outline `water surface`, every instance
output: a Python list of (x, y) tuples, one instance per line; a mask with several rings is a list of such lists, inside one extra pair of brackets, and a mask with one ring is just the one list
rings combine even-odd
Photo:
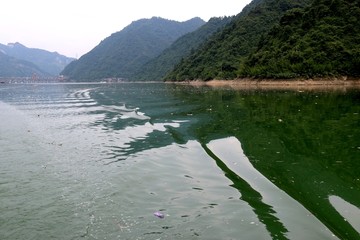
[[(0, 239), (358, 239), (360, 230), (360, 94), (359, 90), (335, 91), (274, 91), (216, 89), (155, 83), (125, 83), (121, 84), (46, 84), (0, 85)], [(162, 219), (153, 215), (158, 211), (165, 215)]]

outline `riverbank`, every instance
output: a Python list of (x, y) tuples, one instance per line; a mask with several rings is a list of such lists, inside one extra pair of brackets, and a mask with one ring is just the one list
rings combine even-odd
[(266, 79), (252, 79), (248, 78), (244, 79), (224, 80), (220, 80), (200, 81), (201, 80), (182, 82), (177, 82), (177, 84), (187, 84), (193, 86), (207, 86), (216, 88), (219, 87), (229, 87), (235, 89), (282, 89), (297, 90), (336, 89), (360, 88), (360, 78), (348, 78), (344, 77), (342, 78), (326, 78), (304, 79), (276, 79), (272, 80)]

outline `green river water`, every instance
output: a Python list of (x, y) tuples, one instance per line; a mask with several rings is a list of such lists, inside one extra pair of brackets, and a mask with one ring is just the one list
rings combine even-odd
[[(0, 240), (25, 239), (226, 239), (360, 239), (360, 91), (348, 89), (307, 91), (285, 90), (239, 90), (156, 83), (83, 84), (0, 84)], [(160, 218), (154, 212), (165, 217)]]

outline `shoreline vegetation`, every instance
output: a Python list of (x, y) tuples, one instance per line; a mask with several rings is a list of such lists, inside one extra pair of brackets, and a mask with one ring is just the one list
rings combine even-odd
[(231, 88), (236, 90), (267, 89), (272, 90), (270, 89), (299, 90), (316, 90), (347, 89), (360, 89), (360, 78), (336, 77), (330, 78), (317, 78), (305, 79), (301, 78), (291, 79), (262, 79), (244, 78), (229, 80), (213, 80), (205, 81), (201, 80), (187, 81), (174, 82), (170, 81), (165, 83), (171, 83), (183, 85), (198, 86), (206, 86), (216, 88), (225, 88), (223, 87)]

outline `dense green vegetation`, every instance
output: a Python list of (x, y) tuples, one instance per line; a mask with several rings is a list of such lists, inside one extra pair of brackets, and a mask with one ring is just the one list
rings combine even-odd
[(242, 77), (269, 78), (280, 78), (342, 76), (350, 76), (355, 77), (360, 76), (360, 1), (342, 0), (310, 0), (304, 1), (282, 0), (278, 1), (272, 0), (264, 0), (262, 1), (253, 1), (246, 11), (238, 15), (236, 19), (220, 33), (212, 37), (208, 42), (189, 57), (183, 59), (164, 79), (178, 81), (200, 79), (204, 80), (217, 79), (232, 79)]
[(278, 23), (282, 15), (287, 11), (291, 9), (305, 6), (310, 0), (262, 0), (254, 1), (250, 4), (235, 18), (233, 22), (228, 25), (220, 32), (212, 37), (200, 48), (190, 56), (184, 59), (176, 66), (174, 70), (165, 77), (166, 80), (177, 80), (175, 81), (201, 79), (205, 80), (216, 79), (232, 79), (237, 77), (237, 73), (241, 64), (249, 54), (256, 50), (260, 38), (271, 29), (274, 25)]
[(199, 18), (194, 18), (185, 22), (178, 22), (155, 17), (150, 19), (142, 19), (134, 22), (122, 30), (113, 34), (104, 40), (97, 46), (78, 60), (71, 63), (65, 68), (62, 74), (76, 80), (90, 80), (115, 77), (120, 78), (128, 78), (147, 62), (155, 57), (172, 44), (177, 38), (202, 26), (205, 22)]
[(35, 74), (38, 76), (49, 76), (49, 74), (44, 72), (40, 69), (34, 64), (30, 62), (24, 60), (20, 60), (9, 56), (0, 51), (0, 77), (31, 77)]
[[(19, 43), (14, 43), (6, 45), (0, 44), (0, 51), (9, 56), (14, 58), (32, 63), (36, 65), (42, 72), (46, 72), (46, 75), (50, 75), (57, 76), (69, 63), (75, 59), (64, 56), (56, 52), (50, 52), (45, 50), (33, 48), (29, 48)], [(19, 75), (10, 75), (13, 77), (17, 77)], [(0, 72), (10, 71), (5, 69)], [(38, 74), (38, 70), (33, 72)], [(22, 76), (24, 74), (19, 74)]]
[(219, 18), (212, 18), (205, 24), (198, 29), (185, 35), (181, 37), (173, 43), (170, 47), (166, 49), (158, 56), (150, 61), (140, 68), (138, 72), (131, 76), (130, 79), (139, 80), (160, 80), (165, 76), (167, 72), (171, 71), (174, 66), (179, 63), (182, 58), (188, 55), (204, 42), (213, 34), (217, 31), (222, 28), (232, 20), (232, 17), (223, 17)]
[(246, 76), (266, 78), (283, 78), (325, 76), (343, 75), (348, 76), (360, 76), (360, 1), (348, 0), (314, 0), (311, 6), (304, 9), (297, 8), (287, 12), (281, 19), (279, 24), (274, 27), (267, 36), (261, 39), (257, 51), (249, 56), (240, 73), (242, 76)]

